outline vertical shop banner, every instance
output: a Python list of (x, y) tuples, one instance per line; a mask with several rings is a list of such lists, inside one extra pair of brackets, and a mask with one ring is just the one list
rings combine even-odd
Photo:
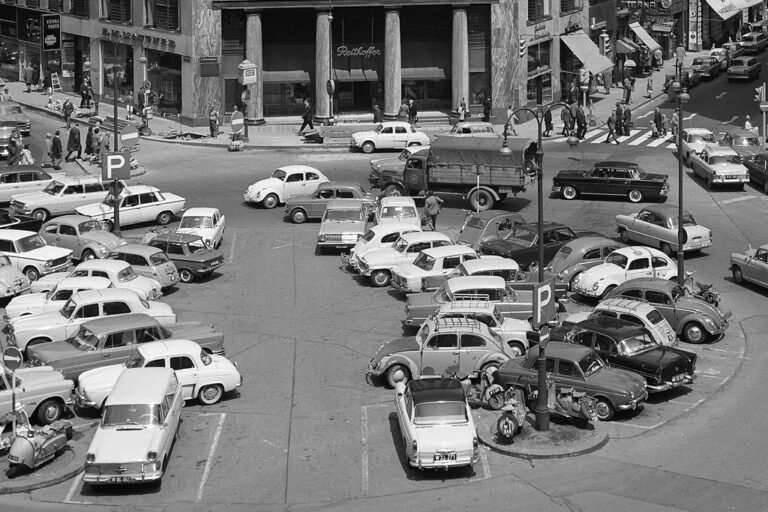
[(57, 14), (51, 14), (49, 15), (42, 15), (42, 49), (46, 51), (53, 50), (61, 50), (61, 16)]
[(699, 27), (698, 23), (699, 15), (699, 9), (698, 0), (689, 0), (689, 10), (688, 49), (690, 51), (698, 51), (699, 41)]

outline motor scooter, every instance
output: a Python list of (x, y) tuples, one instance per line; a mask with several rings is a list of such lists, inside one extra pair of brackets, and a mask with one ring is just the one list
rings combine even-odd
[[(585, 392), (580, 392), (571, 387), (562, 387), (558, 388), (555, 380), (551, 378), (547, 378), (548, 400), (548, 407), (550, 414), (556, 414), (563, 417), (571, 419), (575, 425), (581, 428), (585, 426), (591, 421), (597, 421), (597, 400), (593, 397), (588, 396)], [(535, 404), (538, 397), (538, 390), (533, 390), (529, 396), (529, 403)]]
[(719, 306), (720, 292), (711, 284), (705, 284), (694, 281), (693, 276), (697, 271), (686, 271), (683, 286), (684, 289), (688, 295), (705, 300), (716, 307)]
[[(21, 406), (17, 406), (15, 413), (16, 417), (16, 432), (10, 439), (6, 437), (3, 444), (11, 443), (6, 457), (10, 465), (6, 473), (10, 479), (16, 476), (26, 469), (33, 470), (54, 458), (65, 450), (73, 436), (73, 427), (71, 422), (67, 420), (57, 420), (47, 426), (37, 429), (33, 428), (26, 412)], [(4, 416), (2, 421), (11, 421), (10, 412)]]
[(468, 404), (472, 407), (481, 407), (486, 405), (493, 410), (500, 410), (504, 404), (504, 388), (498, 384), (494, 384), (495, 374), (498, 368), (490, 367), (480, 374), (479, 384), (473, 384), (471, 380), (468, 376), (457, 376), (461, 383), (464, 389)]
[(515, 387), (509, 387), (503, 394), (503, 404), (500, 410), (502, 413), (497, 421), (496, 426), (497, 435), (500, 440), (507, 442), (511, 442), (522, 430), (526, 415), (524, 394), (522, 389)]

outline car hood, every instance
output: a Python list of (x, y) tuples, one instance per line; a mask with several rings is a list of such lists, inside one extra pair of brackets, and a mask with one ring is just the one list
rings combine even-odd
[[(753, 156), (758, 154), (762, 152), (761, 146), (734, 146), (733, 149), (741, 156)], [(740, 164), (735, 166), (740, 167)]]
[(156, 318), (161, 324), (165, 325), (176, 322), (176, 316), (173, 312), (171, 307), (168, 304), (156, 301), (150, 301), (148, 314)]
[(26, 387), (35, 384), (41, 384), (59, 381), (68, 382), (71, 386), (73, 381), (68, 381), (64, 378), (62, 373), (53, 369), (49, 366), (41, 366), (37, 367), (23, 368), (15, 371), (16, 375), (21, 379)]
[(99, 427), (93, 437), (88, 452), (96, 454), (95, 463), (120, 463), (145, 461), (147, 452), (151, 450), (156, 451), (159, 425), (153, 425), (149, 427), (140, 425), (127, 425), (123, 427)]
[(82, 373), (78, 378), (78, 388), (86, 393), (90, 390), (109, 391), (113, 386), (125, 368), (125, 364), (113, 364), (88, 370)]
[(696, 355), (680, 350), (663, 346), (657, 346), (654, 348), (634, 355), (629, 358), (633, 363), (633, 368), (649, 373), (655, 373), (657, 369), (667, 367), (678, 368), (675, 374), (689, 370), (692, 361), (696, 359)]
[(17, 269), (12, 265), (8, 265), (0, 267), (0, 285), (3, 285), (7, 287), (12, 286), (16, 280), (22, 280), (22, 284), (25, 285), (28, 280), (24, 274), (23, 274)]
[(381, 345), (377, 350), (373, 357), (374, 360), (379, 361), (384, 357), (396, 353), (412, 351), (418, 351), (420, 347), (414, 336), (403, 337), (388, 341)]
[(636, 374), (620, 369), (608, 367), (603, 367), (594, 374), (588, 377), (587, 386), (591, 396), (593, 393), (593, 389), (597, 387), (607, 390), (611, 390), (617, 392), (633, 392), (635, 398), (644, 392), (645, 386), (645, 379)]
[(71, 250), (54, 246), (44, 246), (21, 254), (20, 256), (24, 258), (34, 259), (42, 261), (52, 260), (69, 256), (73, 253)]
[(360, 132), (357, 132), (353, 133), (352, 137), (356, 140), (367, 139), (376, 138), (378, 137), (378, 133), (374, 131), (364, 131)]
[(30, 309), (37, 309), (43, 307), (46, 303), (46, 293), (30, 293), (32, 294), (20, 295), (13, 298), (8, 304), (5, 309), (5, 312), (8, 317), (13, 318)]
[(415, 434), (417, 439), (418, 451), (423, 454), (431, 456), (436, 450), (454, 450), (457, 452), (465, 452), (473, 449), (473, 439), (476, 435), (471, 423), (469, 422), (456, 424), (438, 424), (418, 425), (415, 429)]
[(586, 283), (592, 284), (602, 279), (611, 278), (623, 278), (625, 271), (624, 269), (612, 263), (602, 263), (585, 271), (581, 274), (579, 283), (581, 287)]
[(60, 362), (89, 353), (78, 349), (74, 346), (64, 340), (32, 346), (29, 349), (33, 356), (44, 363), (48, 363), (52, 361)]
[(361, 233), (364, 231), (365, 222), (361, 221), (343, 221), (339, 222), (333, 221), (325, 221), (321, 224), (320, 231), (321, 234), (330, 234)]
[(432, 271), (425, 271), (419, 268), (412, 264), (404, 264), (393, 268), (392, 273), (398, 275), (407, 279), (415, 277), (421, 277), (426, 275)]
[(253, 193), (270, 188), (280, 187), (283, 185), (283, 181), (279, 179), (270, 177), (256, 182), (248, 187), (248, 192)]
[(51, 202), (54, 196), (45, 192), (38, 191), (36, 192), (31, 192), (12, 195), (12, 199), (17, 202), (27, 204), (33, 203), (38, 204)]
[(87, 240), (96, 242), (111, 250), (127, 243), (125, 240), (109, 232), (103, 231), (90, 231), (80, 235), (80, 238)]
[(102, 202), (98, 203), (94, 203), (76, 208), (76, 212), (81, 215), (89, 216), (98, 219), (108, 215), (113, 215), (113, 208), (109, 206)]
[(70, 320), (66, 318), (58, 311), (55, 312), (43, 313), (19, 317), (11, 320), (10, 323), (16, 333), (32, 330), (46, 329), (67, 324)]

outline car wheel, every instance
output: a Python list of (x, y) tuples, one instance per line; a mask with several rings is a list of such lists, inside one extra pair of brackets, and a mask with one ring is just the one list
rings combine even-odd
[(386, 375), (387, 383), (389, 387), (394, 388), (398, 382), (408, 382), (411, 378), (409, 370), (404, 366), (399, 364), (395, 364), (390, 367), (387, 371)]
[(170, 223), (173, 219), (173, 213), (169, 211), (166, 211), (162, 212), (157, 216), (156, 221), (159, 225), (166, 225)]
[(469, 197), (469, 200), (472, 210), (477, 211), (485, 211), (493, 207), (495, 201), (492, 195), (486, 190), (480, 189), (482, 190), (476, 190), (471, 193)]
[(521, 356), (525, 354), (525, 347), (521, 343), (513, 341), (509, 341), (508, 344), (508, 354), (512, 357), (517, 357)]
[(81, 261), (94, 260), (96, 257), (95, 253), (91, 250), (84, 250), (81, 255)]
[(742, 272), (739, 266), (735, 265), (732, 268), (732, 275), (735, 282), (739, 284), (742, 284), (744, 280)]
[(383, 287), (388, 285), (391, 279), (391, 273), (387, 270), (376, 270), (371, 274), (370, 279), (371, 283), (376, 287)]
[(609, 285), (604, 291), (600, 299), (603, 300), (612, 290), (616, 288), (616, 285)]
[(384, 190), (384, 196), (391, 197), (396, 196), (400, 196), (404, 195), (402, 189), (398, 186), (393, 184), (389, 184)]
[(40, 277), (40, 272), (34, 267), (28, 267), (24, 269), (24, 273), (28, 279), (32, 282), (38, 280)]
[(218, 403), (221, 399), (223, 397), (224, 391), (222, 386), (218, 384), (214, 384), (210, 385), (207, 385), (202, 388), (201, 389), (198, 395), (198, 400), (204, 405), (212, 405)]
[(499, 410), (503, 407), (505, 402), (504, 398), (505, 394), (503, 391), (498, 391), (487, 398), (487, 406), (492, 410)]
[(578, 194), (577, 190), (573, 187), (571, 186), (567, 186), (562, 189), (562, 197), (567, 200), (572, 200), (576, 198)]
[(372, 153), (375, 149), (375, 145), (370, 141), (366, 141), (361, 147), (362, 151), (367, 154), (368, 154)]
[(46, 425), (50, 424), (59, 419), (60, 419), (64, 411), (63, 404), (59, 401), (55, 399), (48, 399), (43, 401), (37, 409), (36, 414), (38, 420), (41, 424)]
[(278, 197), (274, 194), (270, 194), (265, 197), (265, 198), (262, 203), (263, 207), (266, 209), (272, 209), (276, 207), (279, 203)]
[(639, 203), (643, 198), (643, 194), (641, 191), (637, 190), (631, 190), (628, 194), (628, 198), (630, 202), (635, 203)]
[(493, 368), (493, 369), (498, 370), (500, 366), (500, 364), (495, 362), (489, 362), (481, 367), (479, 374), (487, 373), (489, 370)]
[(32, 212), (32, 217), (33, 217), (41, 222), (45, 222), (49, 217), (49, 214), (47, 210), (43, 209), (37, 209)]
[(621, 227), (620, 232), (620, 237), (622, 241), (623, 242), (627, 244), (631, 242), (630, 237), (627, 230)]
[(700, 344), (707, 340), (707, 333), (704, 329), (702, 325), (694, 321), (692, 321), (687, 323), (684, 327), (682, 334), (685, 341), (692, 344)]
[(503, 414), (497, 421), (496, 427), (498, 436), (506, 442), (511, 442), (514, 437), (520, 428), (520, 425), (516, 417), (510, 414)]
[(191, 283), (194, 279), (194, 274), (191, 270), (184, 268), (183, 269), (179, 269), (179, 273), (181, 281), (185, 283)]
[(421, 146), (421, 143), (417, 142), (412, 142), (408, 144), (408, 147)]
[(608, 421), (612, 419), (614, 415), (614, 409), (612, 404), (607, 398), (603, 397), (596, 397), (597, 399), (596, 410), (599, 421)]
[(296, 224), (304, 223), (307, 219), (307, 215), (305, 211), (301, 209), (296, 209), (291, 212), (291, 221)]

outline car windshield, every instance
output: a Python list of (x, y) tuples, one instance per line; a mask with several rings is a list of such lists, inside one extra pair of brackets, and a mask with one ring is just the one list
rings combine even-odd
[(743, 135), (741, 136), (735, 136), (733, 139), (733, 146), (745, 147), (750, 146), (759, 146), (760, 143), (757, 137)]
[(713, 143), (716, 141), (713, 134), (691, 134), (691, 143)]
[[(689, 225), (692, 226), (697, 225), (695, 220), (690, 213), (685, 213), (682, 218), (683, 222), (683, 226)], [(677, 216), (670, 218), (671, 223), (673, 228), (677, 229), (678, 225), (678, 220)]]
[(103, 227), (101, 223), (95, 220), (89, 220), (83, 222), (78, 225), (78, 229), (81, 234), (92, 231), (102, 231)]
[(188, 243), (188, 247), (191, 254), (196, 254), (208, 250), (208, 248), (205, 244), (202, 238), (198, 238)]
[(383, 124), (379, 124), (374, 130), (377, 134), (381, 132), (384, 127), (383, 128)]
[(98, 348), (99, 339), (87, 329), (82, 327), (75, 335), (67, 339), (67, 342), (79, 350), (84, 351), (94, 351)]
[(18, 240), (16, 244), (18, 252), (26, 252), (47, 246), (45, 240), (38, 234), (34, 234)]
[(184, 216), (181, 220), (179, 228), (213, 228), (213, 221), (212, 217), (206, 216)]
[(421, 252), (413, 263), (417, 268), (427, 271), (432, 270), (435, 262), (435, 258), (430, 256), (423, 252)]
[(711, 155), (709, 158), (709, 164), (711, 165), (734, 164), (738, 164), (740, 161), (738, 155)]
[(434, 301), (440, 303), (444, 303), (449, 301), (448, 293), (446, 289), (444, 287), (440, 287), (433, 293), (433, 297)]
[(118, 272), (117, 277), (118, 282), (128, 282), (133, 280), (137, 278), (138, 276), (130, 265)]
[(4, 266), (11, 265), (11, 261), (10, 260), (7, 256), (3, 255), (0, 255), (0, 267)]
[(647, 319), (654, 325), (658, 324), (664, 320), (663, 316), (656, 310), (654, 309), (646, 315)]
[(125, 364), (126, 368), (140, 368), (145, 366), (145, 360), (141, 353), (137, 350), (132, 353), (130, 357)]
[(277, 169), (272, 173), (271, 177), (277, 179), (281, 181), (284, 181), (285, 177), (286, 177), (287, 173), (281, 169)]
[(204, 365), (207, 366), (211, 364), (212, 363), (212, 359), (211, 355), (204, 350), (201, 350), (200, 354), (200, 358)]
[(159, 252), (152, 254), (149, 258), (150, 262), (154, 265), (158, 265), (163, 264), (168, 262), (169, 260), (168, 256), (163, 252)]
[(362, 216), (362, 212), (359, 210), (345, 210), (327, 209), (325, 216), (325, 221), (341, 222), (358, 222), (363, 220)]
[(596, 352), (592, 352), (585, 357), (579, 361), (579, 366), (586, 377), (593, 375), (606, 365)]
[(65, 187), (65, 185), (56, 181), (53, 181), (47, 185), (43, 190), (45, 192), (51, 195), (57, 196)]
[(559, 251), (555, 254), (554, 259), (562, 259), (564, 260), (568, 258), (568, 257), (572, 252), (572, 248), (567, 246), (564, 246), (559, 249)]
[(411, 218), (417, 216), (416, 209), (411, 206), (393, 206), (391, 207), (384, 207), (381, 212), (381, 217), (407, 217)]
[(398, 158), (400, 161), (405, 162), (412, 153), (413, 152), (409, 149), (405, 149), (399, 154)]
[(631, 356), (652, 350), (656, 347), (656, 344), (649, 339), (645, 338), (631, 338), (620, 341), (618, 344), (618, 353), (627, 356)]
[(102, 426), (106, 427), (111, 426), (134, 425), (150, 425), (159, 423), (158, 406), (153, 404), (132, 404), (128, 405), (110, 405), (105, 408), (102, 422)]
[(466, 405), (462, 402), (452, 402), (430, 402), (417, 404), (415, 408), (414, 421), (415, 424), (440, 424), (463, 423), (467, 421)]
[(504, 239), (517, 244), (529, 247), (535, 243), (537, 236), (535, 232), (527, 228), (523, 227), (516, 227), (508, 233), (504, 238)]
[(694, 66), (699, 65), (708, 65), (710, 61), (709, 60), (708, 58), (696, 58), (693, 60), (693, 64)]
[(408, 243), (404, 238), (400, 237), (393, 245), (393, 247), (397, 252), (404, 253), (407, 248), (409, 244)]
[(362, 240), (366, 242), (371, 242), (374, 238), (376, 234), (373, 230), (369, 230), (363, 235)]
[(685, 292), (683, 288), (679, 286), (676, 286), (671, 290), (672, 300), (676, 302), (679, 297), (684, 296), (685, 296)]
[(612, 253), (606, 258), (605, 263), (611, 263), (616, 265), (622, 268), (625, 268), (628, 262), (628, 258), (624, 255), (620, 253), (615, 252)]
[(65, 304), (60, 311), (63, 317), (69, 319), (77, 307), (77, 303), (72, 299), (70, 298)]

